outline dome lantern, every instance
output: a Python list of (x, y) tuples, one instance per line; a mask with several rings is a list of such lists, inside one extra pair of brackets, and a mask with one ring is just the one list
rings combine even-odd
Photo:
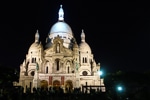
[(35, 42), (39, 42), (39, 36), (40, 38), (39, 33), (37, 29), (35, 36)]
[(58, 20), (60, 21), (63, 21), (64, 19), (64, 12), (62, 6), (63, 5), (60, 5), (59, 14), (58, 12), (59, 16)]

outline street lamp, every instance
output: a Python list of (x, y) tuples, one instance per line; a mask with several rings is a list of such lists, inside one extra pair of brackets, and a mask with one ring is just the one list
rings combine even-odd
[(117, 91), (117, 95), (119, 100), (123, 99), (122, 98), (122, 92), (124, 91), (124, 87), (120, 85), (119, 85), (116, 87)]
[(98, 71), (98, 73), (100, 76), (104, 73), (102, 71)]
[(123, 90), (122, 86), (118, 86), (117, 89), (117, 90), (121, 92)]

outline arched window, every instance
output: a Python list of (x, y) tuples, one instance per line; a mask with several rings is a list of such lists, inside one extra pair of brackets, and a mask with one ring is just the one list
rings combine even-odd
[(46, 73), (48, 73), (48, 65), (46, 68)]
[(33, 57), (31, 62), (34, 63), (34, 59)]
[(36, 58), (32, 58), (32, 62), (31, 60), (32, 63), (36, 63)]
[(36, 63), (36, 58), (34, 58), (34, 63)]
[(36, 58), (32, 58), (32, 61), (30, 62), (35, 63), (36, 62)]
[(82, 63), (84, 63), (84, 56), (83, 59)]
[(69, 65), (68, 67), (68, 74), (69, 72)]
[(85, 63), (87, 63), (87, 58), (85, 58)]
[(59, 60), (57, 58), (56, 63), (56, 70), (58, 71), (60, 66), (59, 65)]

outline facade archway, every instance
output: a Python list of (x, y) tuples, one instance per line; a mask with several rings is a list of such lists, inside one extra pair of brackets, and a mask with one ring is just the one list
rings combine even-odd
[(58, 89), (59, 89), (61, 85), (60, 82), (61, 81), (55, 80), (53, 82), (53, 88), (57, 90)]
[(68, 92), (72, 92), (73, 88), (73, 84), (71, 80), (67, 80), (65, 83), (65, 91)]
[(48, 82), (46, 80), (43, 80), (40, 82), (41, 86), (42, 89), (47, 89), (48, 87)]

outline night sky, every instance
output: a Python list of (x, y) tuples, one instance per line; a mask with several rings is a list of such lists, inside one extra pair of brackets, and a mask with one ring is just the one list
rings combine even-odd
[(25, 58), (27, 53), (30, 46), (34, 41), (34, 36), (38, 28), (40, 36), (40, 40), (44, 46), (45, 45), (45, 41), (49, 31), (52, 25), (58, 21), (58, 11), (62, 3), (63, 7), (64, 13), (64, 18), (65, 22), (69, 24), (79, 45), (80, 39), (81, 30), (83, 29), (85, 33), (86, 37), (86, 41), (91, 48), (94, 55), (95, 61), (101, 63), (101, 68), (108, 72), (119, 70), (128, 71), (141, 71), (141, 72), (149, 70), (150, 64), (149, 54), (150, 50), (150, 8), (149, 3), (139, 1), (127, 2), (129, 1), (123, 2), (124, 1), (116, 2), (112, 2), (112, 0), (105, 2), (98, 1), (92, 0), (63, 0), (29, 0), (22, 0), (18, 1), (10, 0), (5, 1), (0, 1), (0, 34), (1, 32), (0, 41), (0, 47), (1, 45), (0, 54), (0, 64), (14, 67), (18, 68)]

